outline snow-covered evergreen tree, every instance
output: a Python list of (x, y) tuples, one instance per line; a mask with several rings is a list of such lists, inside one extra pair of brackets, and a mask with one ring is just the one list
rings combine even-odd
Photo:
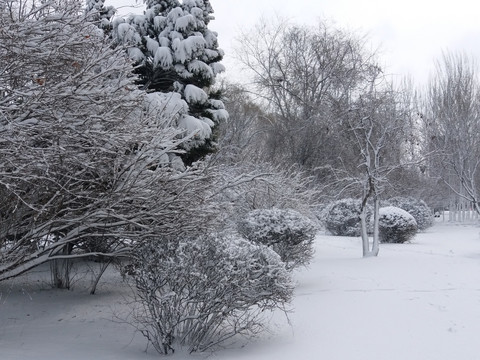
[(90, 21), (97, 23), (100, 28), (104, 30), (105, 33), (109, 33), (111, 30), (111, 20), (115, 14), (116, 10), (113, 6), (104, 6), (105, 0), (86, 0), (86, 10), (85, 8), (86, 13), (90, 14)]
[(191, 163), (214, 149), (214, 129), (217, 124), (227, 119), (228, 115), (220, 98), (220, 94), (212, 89), (217, 74), (225, 70), (220, 63), (224, 52), (218, 47), (217, 34), (207, 28), (212, 18), (213, 8), (208, 0), (185, 0), (181, 3), (176, 0), (147, 0), (145, 14), (132, 16), (127, 19), (116, 19), (113, 24), (113, 36), (117, 43), (127, 45), (130, 58), (138, 65), (137, 73), (144, 88), (151, 91), (180, 94), (182, 100), (188, 105), (186, 111), (179, 113), (177, 125), (192, 135), (192, 140), (185, 145), (186, 154), (182, 157), (186, 163)]

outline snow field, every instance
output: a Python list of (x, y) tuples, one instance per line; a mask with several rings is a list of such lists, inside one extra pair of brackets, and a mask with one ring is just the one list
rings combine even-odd
[[(281, 313), (274, 314), (271, 318), (270, 332), (244, 346), (222, 350), (212, 354), (189, 355), (177, 353), (170, 359), (255, 360), (316, 360), (320, 359), (337, 360), (398, 360), (450, 360), (455, 359), (470, 360), (479, 359), (480, 307), (480, 228), (470, 225), (437, 224), (407, 244), (382, 244), (379, 257), (362, 259), (360, 239), (318, 235), (315, 242), (316, 254), (309, 268), (293, 272), (298, 283), (288, 320)], [(140, 334), (135, 334), (130, 326), (115, 320), (113, 314), (121, 314), (127, 309), (124, 305), (128, 291), (115, 273), (111, 271), (101, 283), (97, 295), (91, 296), (81, 288), (81, 276), (74, 291), (49, 290), (43, 273), (35, 272), (13, 281), (0, 283), (0, 360), (30, 359), (43, 360), (66, 359), (151, 359), (160, 357), (151, 348), (145, 353), (146, 342)]]
[(480, 329), (480, 245), (479, 228), (438, 224), (425, 233), (420, 233), (410, 244), (382, 244), (378, 258), (362, 259), (360, 239), (319, 235), (316, 242), (316, 256), (309, 269), (297, 274), (298, 284), (293, 305), (295, 312), (289, 315), (293, 328), (283, 327), (281, 343), (240, 351), (233, 357), (219, 356), (215, 359), (272, 359), (384, 360), (425, 360), (478, 359), (480, 347), (478, 336)]

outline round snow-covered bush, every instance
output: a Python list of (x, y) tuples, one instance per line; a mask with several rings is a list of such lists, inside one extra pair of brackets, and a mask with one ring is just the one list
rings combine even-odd
[[(360, 236), (361, 232), (360, 214), (361, 210), (361, 204), (360, 200), (349, 198), (336, 201), (329, 205), (324, 221), (326, 229), (333, 235), (338, 236)], [(372, 212), (370, 207), (367, 207), (367, 225)]]
[(251, 336), (262, 330), (265, 311), (285, 307), (292, 297), (294, 286), (290, 274), (286, 269), (278, 254), (268, 247), (234, 236), (213, 236), (178, 241), (161, 239), (149, 241), (135, 250), (133, 262), (129, 267), (129, 274), (133, 275), (134, 285), (136, 289), (136, 299), (131, 321), (137, 328), (161, 354), (173, 353), (177, 347), (187, 347), (190, 352), (203, 351), (221, 344), (237, 335)]
[(418, 230), (424, 230), (430, 227), (434, 224), (434, 218), (432, 210), (428, 206), (423, 200), (412, 198), (414, 197), (395, 197), (388, 200), (387, 203), (392, 206), (400, 208), (406, 211), (412, 215), (415, 219), (417, 223)]
[(406, 211), (400, 208), (392, 206), (379, 208), (379, 240), (384, 243), (403, 243), (413, 238), (417, 232), (418, 228), (414, 217)]
[(315, 225), (311, 220), (295, 210), (287, 209), (274, 209), (259, 209), (249, 212), (243, 220), (239, 222), (237, 227), (240, 234), (252, 242), (265, 245), (270, 247), (279, 254), (282, 260), (286, 265), (287, 269), (291, 269), (303, 265), (307, 265), (313, 256), (313, 241), (317, 230)]

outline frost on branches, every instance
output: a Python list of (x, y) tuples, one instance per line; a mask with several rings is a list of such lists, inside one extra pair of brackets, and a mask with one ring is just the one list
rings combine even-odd
[(283, 309), (290, 300), (293, 292), (293, 283), (280, 258), (275, 252), (263, 245), (255, 244), (240, 238), (216, 236), (204, 236), (192, 239), (177, 241), (154, 241), (146, 243), (139, 249), (129, 270), (133, 274), (137, 306), (130, 320), (155, 348), (161, 354), (173, 353), (177, 347), (188, 347), (190, 352), (201, 351), (216, 347), (237, 335), (251, 336), (263, 329), (262, 318), (266, 310)]
[(212, 16), (213, 10), (208, 0), (186, 0), (182, 2), (175, 0), (150, 0), (146, 2), (147, 8), (143, 15), (135, 15), (126, 19), (118, 18), (113, 21), (113, 38), (118, 45), (126, 46), (130, 57), (138, 66), (136, 71), (144, 88), (153, 91), (167, 93), (177, 93), (188, 106), (178, 114), (177, 126), (192, 135), (192, 139), (183, 145), (187, 152), (182, 157), (188, 165), (213, 150), (215, 146), (213, 130), (219, 123), (227, 119), (228, 115), (218, 93), (212, 89), (217, 75), (225, 70), (220, 63), (223, 57), (223, 51), (218, 48), (217, 34), (207, 28)]
[(200, 168), (178, 174), (170, 160), (184, 140), (168, 113), (177, 111), (167, 94), (147, 94), (137, 89), (131, 65), (122, 48), (113, 48), (102, 32), (83, 15), (80, 3), (46, 4), (30, 7), (12, 0), (8, 9), (17, 9), (15, 13), (2, 12), (0, 22), (0, 200), (0, 281), (20, 274), (44, 262), (52, 261), (65, 262), (64, 277), (56, 286), (68, 287), (68, 260), (81, 257), (116, 258), (130, 254), (131, 248), (152, 237), (181, 232), (196, 231), (203, 226), (205, 216), (212, 216), (213, 211), (199, 211), (205, 202), (201, 189), (206, 188)]

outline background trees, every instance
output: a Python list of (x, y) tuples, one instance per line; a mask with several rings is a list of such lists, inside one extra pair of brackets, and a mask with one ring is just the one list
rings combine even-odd
[(453, 195), (450, 201), (451, 210), (461, 202), (465, 202), (463, 207), (472, 206), (478, 214), (480, 210), (478, 203), (479, 199), (478, 184), (479, 179), (480, 151), (478, 135), (480, 128), (480, 85), (478, 75), (478, 66), (475, 59), (465, 54), (445, 53), (443, 57), (436, 65), (436, 71), (429, 84), (428, 92), (425, 97), (425, 110), (423, 114), (424, 128), (427, 140), (426, 145), (437, 152), (437, 156), (431, 161), (429, 170), (433, 176), (439, 177), (448, 187)]
[(264, 101), (268, 117), (265, 152), (267, 157), (275, 161), (296, 164), (309, 169), (327, 166), (348, 155), (348, 147), (342, 146), (345, 129), (339, 118), (343, 112), (348, 110), (348, 103), (373, 63), (373, 55), (365, 51), (364, 40), (354, 35), (320, 22), (316, 27), (298, 26), (283, 22), (271, 24), (262, 21), (252, 32), (243, 34), (240, 40), (238, 52), (239, 59), (252, 74), (254, 87), (252, 90)]

